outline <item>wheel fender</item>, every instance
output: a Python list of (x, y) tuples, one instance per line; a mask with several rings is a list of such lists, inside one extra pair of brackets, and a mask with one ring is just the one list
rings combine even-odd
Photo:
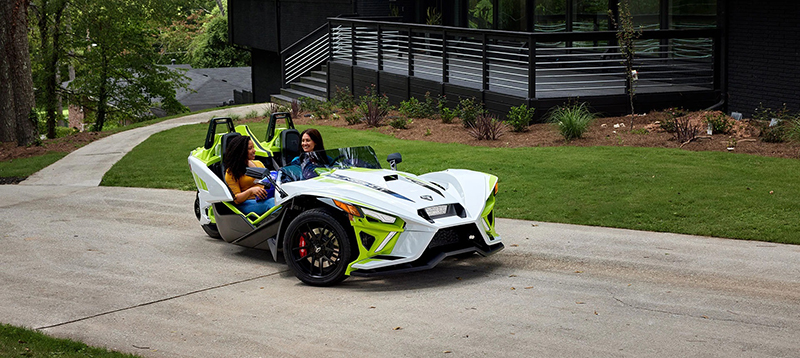
[(233, 201), (233, 196), (226, 183), (208, 168), (205, 163), (193, 156), (189, 156), (188, 161), (194, 178), (201, 202), (212, 203), (227, 201)]

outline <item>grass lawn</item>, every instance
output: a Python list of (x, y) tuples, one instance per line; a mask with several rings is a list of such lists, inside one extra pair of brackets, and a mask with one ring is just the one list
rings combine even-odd
[[(721, 152), (693, 152), (675, 149), (624, 147), (603, 147), (491, 148), (417, 141), (403, 141), (376, 132), (319, 126), (328, 148), (368, 144), (373, 147), (382, 161), (391, 152), (402, 152), (404, 160), (398, 169), (418, 174), (450, 168), (466, 168), (491, 173), (500, 177), (497, 216), (509, 218), (745, 239), (800, 244), (800, 222), (797, 218), (800, 206), (800, 161)], [(195, 190), (186, 159), (190, 151), (202, 144), (208, 125), (200, 124), (177, 128), (156, 134), (135, 148), (106, 174), (101, 185)], [(258, 136), (266, 131), (266, 123), (252, 123), (251, 128)]]
[(6, 161), (0, 162), (0, 177), (26, 177), (46, 167), (67, 155), (69, 153), (57, 152), (49, 152), (44, 155), (17, 159), (10, 161)]
[[(9, 161), (0, 161), (0, 177), (26, 177), (50, 165), (69, 153), (49, 152), (47, 154), (39, 156), (13, 160)], [(112, 134), (145, 126), (161, 122), (167, 120), (192, 114), (195, 114), (237, 107), (245, 105), (237, 105), (233, 106), (207, 109), (189, 113), (185, 113), (164, 117), (155, 118), (145, 121), (135, 123), (127, 126), (111, 128), (103, 131)]]
[(113, 352), (100, 348), (96, 348), (90, 347), (84, 344), (69, 340), (53, 338), (31, 330), (0, 324), (0, 357), (73, 357), (120, 358), (124, 357), (133, 358), (138, 356)]

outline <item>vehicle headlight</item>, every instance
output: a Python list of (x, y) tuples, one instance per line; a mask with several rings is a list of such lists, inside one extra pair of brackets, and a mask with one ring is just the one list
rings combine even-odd
[(386, 214), (381, 213), (376, 211), (365, 208), (361, 208), (363, 213), (367, 216), (388, 224), (393, 224), (396, 222), (396, 218), (393, 216)]
[(438, 206), (433, 206), (425, 208), (424, 210), (426, 214), (430, 217), (440, 216), (446, 214), (448, 210), (448, 205), (436, 205)]

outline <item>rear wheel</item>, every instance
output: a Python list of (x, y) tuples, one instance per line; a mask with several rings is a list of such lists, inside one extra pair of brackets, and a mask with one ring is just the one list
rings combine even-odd
[[(218, 230), (216, 224), (209, 223), (211, 224), (201, 224), (201, 226), (208, 236), (213, 237), (211, 238), (221, 239), (221, 235), (220, 235)], [(197, 219), (200, 220), (201, 216), (201, 212), (199, 198), (199, 194), (200, 193), (196, 194), (196, 199), (194, 205), (194, 211)]]
[(351, 239), (349, 233), (336, 218), (332, 216), (330, 212), (320, 209), (314, 209), (299, 214), (290, 224), (283, 239), (283, 248), (284, 256), (288, 265), (298, 279), (307, 284), (315, 286), (329, 286), (337, 284), (346, 278), (345, 272), (348, 265), (353, 259)]

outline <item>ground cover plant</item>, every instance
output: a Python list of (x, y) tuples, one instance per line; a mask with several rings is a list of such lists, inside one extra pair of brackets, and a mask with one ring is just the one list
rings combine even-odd
[[(695, 152), (675, 148), (605, 147), (518, 147), (514, 148), (470, 146), (464, 144), (401, 140), (377, 130), (355, 130), (343, 123), (340, 127), (322, 126), (318, 122), (313, 126), (321, 130), (328, 148), (370, 144), (382, 160), (391, 152), (402, 152), (404, 160), (399, 169), (417, 174), (450, 168), (464, 168), (492, 173), (500, 177), (498, 217), (746, 239), (800, 244), (800, 223), (795, 218), (800, 210), (800, 184), (795, 180), (800, 174), (800, 160), (710, 151)], [(180, 127), (156, 134), (135, 148), (106, 174), (101, 185), (195, 190), (186, 160), (189, 152), (201, 144), (207, 128), (205, 124)], [(267, 129), (264, 120), (248, 123), (256, 135), (263, 135)], [(298, 124), (299, 131), (310, 127)]]

